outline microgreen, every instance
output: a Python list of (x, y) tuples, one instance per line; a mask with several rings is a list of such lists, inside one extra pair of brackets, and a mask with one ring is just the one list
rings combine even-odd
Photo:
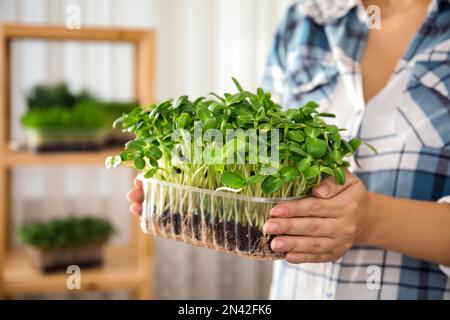
[(17, 231), (19, 237), (21, 241), (31, 246), (44, 250), (50, 250), (60, 248), (74, 247), (93, 244), (104, 244), (115, 233), (115, 229), (109, 221), (100, 217), (85, 216), (81, 217), (71, 216), (63, 219), (59, 218), (44, 222), (40, 221), (35, 221), (27, 223), (19, 227)]
[[(298, 108), (285, 111), (271, 99), (271, 94), (260, 88), (254, 93), (244, 90), (237, 80), (233, 78), (238, 92), (233, 94), (226, 93), (222, 96), (215, 93), (192, 100), (186, 96), (139, 108), (124, 114), (114, 122), (114, 126), (121, 126), (122, 130), (135, 133), (136, 138), (126, 144), (120, 156), (121, 164), (129, 165), (143, 172), (147, 176), (191, 186), (212, 189), (223, 187), (239, 189), (241, 193), (254, 196), (285, 197), (307, 195), (324, 177), (333, 176), (340, 185), (345, 183), (344, 169), (350, 164), (343, 159), (354, 155), (363, 142), (356, 137), (348, 141), (342, 138), (339, 131), (344, 130), (326, 123), (322, 118), (327, 117), (334, 117), (334, 114), (318, 112), (319, 105), (313, 100)], [(261, 155), (256, 163), (250, 163), (248, 154), (240, 157), (241, 162), (212, 164), (203, 162), (183, 161), (187, 159), (192, 160), (197, 146), (213, 154), (228, 154), (230, 146), (237, 149), (239, 144), (227, 141), (222, 147), (214, 141), (202, 139), (186, 142), (183, 137), (194, 135), (196, 123), (200, 123), (203, 130), (215, 129), (225, 137), (227, 129), (256, 130), (257, 134), (275, 129), (279, 131), (279, 142), (277, 149), (280, 154), (279, 161), (274, 165), (275, 171), (269, 174), (262, 169), (269, 163)], [(239, 141), (241, 150), (248, 151), (253, 145), (247, 136)], [(270, 153), (272, 141), (270, 139), (264, 144), (258, 144), (257, 148)], [(173, 135), (176, 130), (182, 130), (181, 138), (173, 140)], [(174, 161), (173, 153), (182, 154), (182, 160)], [(110, 162), (109, 167), (113, 167), (119, 162), (115, 161), (113, 166)]]

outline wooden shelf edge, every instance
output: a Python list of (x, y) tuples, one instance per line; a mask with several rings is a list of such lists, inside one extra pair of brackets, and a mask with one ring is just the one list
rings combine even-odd
[[(7, 256), (4, 262), (4, 267), (2, 276), (3, 280), (3, 290), (6, 295), (23, 294), (35, 294), (64, 292), (71, 293), (83, 291), (120, 290), (138, 290), (144, 281), (148, 281), (149, 270), (143, 270), (138, 268), (136, 257), (131, 251), (129, 246), (119, 246), (115, 245), (106, 247), (105, 260), (103, 266), (81, 270), (81, 286), (80, 290), (72, 290), (68, 289), (66, 284), (67, 280), (70, 275), (63, 271), (54, 273), (42, 273), (34, 268), (29, 261), (28, 257), (24, 251), (20, 249), (11, 252)], [(149, 256), (148, 268), (151, 268), (150, 258)]]
[(89, 27), (83, 27), (79, 29), (69, 29), (63, 25), (49, 25), (27, 24), (21, 24), (8, 23), (2, 24), (0, 26), (6, 39), (25, 38), (36, 39), (59, 40), (93, 41), (129, 42), (137, 43), (154, 31), (151, 29), (123, 28)]
[(102, 149), (98, 151), (67, 152), (35, 153), (27, 151), (14, 152), (12, 151), (5, 151), (0, 160), (0, 164), (7, 167), (26, 166), (30, 166), (34, 165), (45, 166), (49, 165), (53, 166), (76, 165), (104, 165), (106, 157), (119, 154), (121, 153), (122, 148), (117, 147), (113, 148)]

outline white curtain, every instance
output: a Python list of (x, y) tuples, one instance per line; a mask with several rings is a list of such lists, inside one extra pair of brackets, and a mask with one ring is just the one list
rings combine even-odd
[[(68, 5), (78, 5), (81, 10), (81, 26), (114, 26), (155, 28), (157, 32), (157, 100), (186, 94), (195, 97), (213, 91), (221, 92), (232, 90), (231, 76), (237, 77), (246, 88), (255, 89), (260, 82), (276, 25), (291, 0), (43, 0), (0, 0), (0, 22), (41, 23), (65, 24)], [(74, 90), (87, 88), (103, 98), (128, 99), (132, 98), (132, 48), (127, 44), (114, 45), (94, 43), (66, 43), (23, 40), (15, 42), (12, 47), (12, 139), (23, 140), (19, 119), (25, 108), (24, 94), (36, 83), (66, 80)], [(25, 167), (14, 171), (13, 201), (15, 225), (29, 219), (78, 213), (88, 213), (106, 215), (120, 229), (115, 242), (124, 242), (127, 238), (127, 203), (125, 195), (130, 186), (130, 172), (126, 170), (107, 172), (102, 168), (62, 167), (49, 168), (37, 167)], [(253, 261), (192, 247), (167, 240), (157, 239), (156, 244), (156, 297), (177, 299), (216, 298), (254, 299), (267, 297), (271, 274), (271, 263)]]

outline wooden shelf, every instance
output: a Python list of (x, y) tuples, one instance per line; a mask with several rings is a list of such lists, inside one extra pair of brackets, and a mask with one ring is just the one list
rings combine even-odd
[[(81, 290), (85, 291), (96, 290), (133, 290), (147, 278), (145, 272), (139, 272), (135, 256), (128, 246), (115, 246), (108, 246), (105, 251), (105, 260), (103, 266), (81, 270)], [(23, 249), (17, 249), (8, 253), (5, 260), (3, 271), (3, 289), (6, 294), (41, 294), (45, 292), (76, 292), (80, 290), (69, 290), (66, 286), (66, 282), (69, 275), (65, 271), (45, 274), (39, 271), (31, 265), (29, 258)]]
[(75, 165), (85, 166), (86, 165), (103, 165), (107, 156), (116, 155), (120, 153), (123, 148), (119, 148), (108, 148), (97, 151), (75, 152), (59, 152), (35, 153), (28, 151), (22, 151), (18, 152), (10, 151), (3, 153), (0, 162), (1, 163), (8, 167), (25, 166), (29, 166), (33, 165), (40, 166), (44, 166), (48, 165), (52, 166)]
[(23, 38), (28, 39), (66, 40), (97, 41), (126, 42), (138, 43), (140, 41), (148, 35), (149, 31), (144, 29), (114, 28), (96, 28), (84, 27), (80, 29), (69, 29), (64, 27), (53, 25), (32, 25), (14, 24), (1, 24), (0, 29), (6, 38), (15, 39), (19, 39)]
[[(143, 105), (155, 102), (155, 34), (153, 30), (139, 29), (83, 27), (79, 30), (69, 30), (64, 26), (9, 24), (0, 24), (0, 299), (16, 294), (62, 292), (67, 292), (66, 283), (68, 275), (64, 272), (48, 274), (43, 274), (32, 267), (23, 251), (11, 248), (12, 208), (11, 202), (12, 196), (11, 186), (13, 169), (18, 166), (86, 166), (103, 165), (107, 156), (119, 154), (120, 150), (115, 148), (92, 152), (33, 153), (25, 151), (15, 152), (8, 150), (11, 131), (11, 96), (11, 42), (17, 39), (36, 39), (64, 41), (90, 41), (127, 42), (134, 46), (134, 97)], [(137, 221), (130, 219), (130, 247), (108, 247), (104, 266), (93, 269), (82, 270), (81, 279), (82, 290), (129, 290), (137, 299), (148, 299), (153, 297), (153, 286), (152, 243), (150, 238), (139, 231)]]

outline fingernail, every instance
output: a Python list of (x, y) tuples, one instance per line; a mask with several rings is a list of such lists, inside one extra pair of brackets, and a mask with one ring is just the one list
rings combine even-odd
[(264, 232), (269, 234), (278, 232), (279, 228), (279, 224), (272, 221), (267, 221), (269, 222), (266, 222), (263, 228), (263, 230)]
[(329, 193), (330, 189), (326, 184), (322, 184), (324, 185), (320, 185), (313, 190), (319, 195), (319, 196), (324, 197)]
[(272, 215), (270, 216), (279, 217), (284, 217), (288, 215), (288, 210), (286, 208), (282, 207), (276, 207), (272, 209), (270, 213)]
[(271, 246), (272, 250), (279, 250), (285, 247), (285, 241), (281, 239), (273, 239), (271, 243)]

